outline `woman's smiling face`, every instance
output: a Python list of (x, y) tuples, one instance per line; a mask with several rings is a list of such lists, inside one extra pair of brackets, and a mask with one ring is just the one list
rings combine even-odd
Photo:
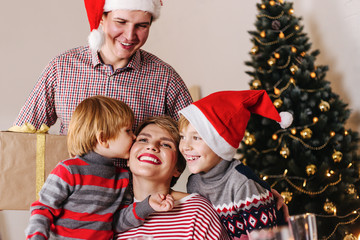
[(176, 168), (178, 152), (176, 144), (169, 132), (155, 124), (149, 124), (141, 130), (136, 139), (136, 140), (131, 149), (129, 163), (130, 169), (134, 177), (139, 176), (154, 180), (161, 182), (166, 181), (170, 182), (173, 176), (177, 177), (180, 175)]

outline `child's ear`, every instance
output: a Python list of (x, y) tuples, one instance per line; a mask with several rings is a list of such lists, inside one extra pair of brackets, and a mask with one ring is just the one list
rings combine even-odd
[(173, 177), (180, 177), (181, 173), (178, 169), (175, 169), (173, 175)]
[(98, 133), (96, 137), (97, 141), (98, 144), (103, 147), (108, 148), (109, 145), (107, 140), (104, 136), (103, 132), (102, 131)]

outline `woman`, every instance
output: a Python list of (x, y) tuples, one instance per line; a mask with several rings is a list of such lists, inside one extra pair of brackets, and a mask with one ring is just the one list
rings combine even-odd
[(171, 211), (154, 213), (147, 218), (142, 226), (130, 230), (117, 235), (117, 240), (143, 236), (151, 236), (155, 239), (216, 239), (229, 239), (227, 234), (210, 202), (206, 199), (197, 194), (189, 194), (172, 190), (171, 187), (175, 184), (185, 167), (186, 163), (178, 149), (180, 138), (177, 128), (176, 122), (169, 117), (162, 116), (149, 118), (140, 125), (136, 132), (137, 138), (131, 149), (129, 162), (129, 166), (132, 173), (132, 181), (133, 185), (134, 201), (141, 201), (151, 194), (156, 193), (171, 194), (175, 201), (175, 206)]

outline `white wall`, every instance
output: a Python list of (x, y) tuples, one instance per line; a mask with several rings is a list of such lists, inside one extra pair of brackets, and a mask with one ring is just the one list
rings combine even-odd
[[(164, 4), (161, 17), (153, 24), (148, 42), (144, 48), (157, 55), (175, 67), (188, 86), (200, 85), (203, 96), (218, 90), (227, 90), (248, 89), (249, 78), (244, 72), (249, 69), (244, 66), (244, 61), (250, 60), (248, 53), (252, 45), (247, 30), (255, 30), (254, 24), (257, 12), (255, 5), (256, 1), (226, 0), (163, 0)], [(2, 28), (0, 38), (0, 115), (0, 130), (5, 130), (10, 127), (44, 67), (53, 56), (69, 48), (85, 44), (89, 29), (83, 1), (65, 0), (45, 0), (29, 1), (21, 0), (19, 1), (0, 1)], [(357, 93), (360, 83), (357, 71), (360, 67), (360, 24), (360, 0), (348, 0), (344, 1), (334, 0), (295, 0), (295, 15), (303, 17), (304, 30), (308, 33), (314, 49), (320, 50), (316, 65), (329, 65), (330, 69), (326, 79), (332, 82), (332, 87), (353, 110), (348, 126), (359, 132), (360, 108), (360, 94)], [(22, 239), (29, 215), (28, 211), (1, 211), (0, 216), (0, 240), (15, 240)], [(186, 175), (177, 189), (184, 190)]]

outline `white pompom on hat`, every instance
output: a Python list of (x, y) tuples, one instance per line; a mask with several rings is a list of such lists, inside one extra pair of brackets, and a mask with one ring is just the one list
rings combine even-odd
[(102, 16), (103, 12), (107, 12), (120, 9), (127, 10), (139, 10), (148, 12), (152, 14), (152, 20), (155, 21), (160, 15), (160, 9), (162, 4), (161, 0), (84, 0), (91, 32), (88, 37), (88, 42), (91, 49), (95, 51), (99, 51), (104, 41), (104, 34), (100, 27), (100, 23)]
[(289, 112), (282, 112), (279, 114), (265, 90), (246, 90), (244, 91), (224, 91), (216, 92), (195, 102), (179, 111), (191, 124), (197, 131), (202, 138), (213, 151), (224, 160), (232, 160), (243, 138), (251, 113), (254, 113), (278, 122), (282, 128), (286, 128), (291, 125), (293, 118)]

